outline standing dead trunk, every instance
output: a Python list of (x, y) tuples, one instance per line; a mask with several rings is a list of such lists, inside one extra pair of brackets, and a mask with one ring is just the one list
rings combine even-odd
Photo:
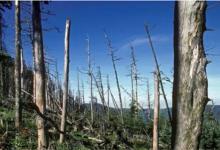
[(160, 104), (159, 97), (160, 96), (159, 92), (160, 94), (159, 89), (159, 82), (158, 73), (156, 70), (154, 73), (154, 119), (153, 123), (154, 121), (153, 126), (153, 150), (158, 150), (159, 148), (159, 136), (158, 131), (159, 115)]
[(100, 65), (98, 68), (98, 76), (99, 86), (102, 99), (101, 97), (101, 100), (105, 111), (106, 111), (106, 107), (105, 109), (106, 106), (106, 103), (105, 98), (103, 85), (102, 80), (102, 75)]
[(131, 64), (130, 67), (131, 67), (130, 72), (131, 86), (131, 99), (133, 105), (134, 102), (134, 86), (133, 73), (133, 64)]
[(22, 119), (21, 99), (21, 30), (20, 13), (20, 2), (17, 0), (15, 2), (15, 47), (16, 51), (15, 64), (15, 126), (18, 130), (20, 128)]
[(84, 89), (84, 84), (83, 80), (81, 80), (82, 88), (82, 104), (85, 104), (85, 100)]
[[(32, 4), (32, 11), (33, 31), (33, 40), (34, 44), (35, 66), (35, 74), (34, 74), (36, 82), (35, 81), (36, 87), (35, 93), (36, 97), (36, 104), (39, 109), (39, 110), (44, 116), (45, 112), (45, 65), (44, 60), (43, 41), (42, 30), (41, 23), (40, 4), (40, 2), (38, 1), (33, 1)], [(37, 116), (36, 120), (38, 132), (38, 150), (43, 150), (47, 148), (47, 142), (45, 124), (45, 120), (39, 116)]]
[(151, 106), (150, 101), (150, 93), (149, 84), (149, 80), (147, 80), (147, 107), (148, 105), (147, 114), (148, 120), (150, 120), (151, 116), (151, 107), (150, 104)]
[[(21, 71), (20, 69), (21, 73), (20, 71), (21, 77), (21, 89), (22, 89), (26, 88), (24, 86), (24, 60), (23, 49), (21, 46), (21, 59), (20, 57), (21, 65)], [(23, 93), (21, 97), (24, 98), (23, 95)]]
[(108, 113), (107, 111), (108, 119), (109, 121), (110, 119), (110, 111), (109, 107), (110, 97), (110, 88), (109, 79), (109, 75), (107, 75), (107, 109)]
[(153, 54), (155, 65), (156, 68), (158, 73), (159, 81), (163, 97), (166, 105), (167, 111), (169, 118), (169, 120), (172, 127), (172, 119), (171, 115), (170, 110), (166, 96), (163, 84), (161, 75), (159, 66), (158, 61), (157, 59), (155, 50), (153, 44), (150, 34), (150, 32), (147, 25), (145, 25), (145, 28), (147, 35), (149, 43), (150, 46)]
[(81, 97), (80, 86), (79, 71), (79, 70), (78, 68), (77, 77), (77, 86), (78, 90), (77, 88), (78, 97), (77, 101), (78, 105), (78, 108), (76, 109), (80, 110), (81, 101)]
[(66, 116), (66, 105), (68, 97), (68, 90), (69, 74), (69, 45), (70, 29), (70, 20), (68, 19), (67, 18), (66, 22), (65, 39), (64, 43), (65, 41), (64, 57), (65, 61), (64, 59), (64, 76), (63, 91), (64, 89), (63, 94), (63, 103), (62, 108), (61, 125), (61, 131), (64, 132), (60, 134), (60, 143), (63, 143), (64, 139), (65, 128)]
[[(134, 117), (136, 120), (138, 113), (138, 83), (137, 68), (136, 61), (134, 53), (134, 48), (131, 44), (130, 46), (131, 50), (131, 63), (132, 61), (131, 66), (131, 78), (132, 82), (131, 80), (132, 86), (132, 109)], [(135, 94), (134, 93), (134, 82), (135, 84)], [(134, 98), (134, 94), (135, 96)]]
[(106, 112), (106, 107), (105, 109), (106, 103), (105, 102), (104, 91), (102, 82), (101, 71), (99, 66), (98, 68), (97, 79), (94, 75), (93, 73), (92, 75), (95, 82), (96, 88), (97, 86), (98, 93), (100, 97), (100, 99), (102, 103), (102, 107), (104, 112)]
[(90, 82), (90, 111), (91, 119), (91, 123), (93, 123), (93, 82), (92, 71), (91, 60), (90, 45), (90, 41), (88, 36), (87, 40), (88, 44), (87, 42), (87, 48), (88, 62), (88, 74)]
[(206, 28), (205, 26), (205, 22), (206, 2), (193, 0), (194, 1), (179, 1), (175, 3), (174, 30), (174, 72), (173, 95), (173, 116), (172, 139), (172, 149), (177, 150), (195, 150), (199, 148), (199, 141), (201, 133), (202, 124), (203, 118), (203, 113), (206, 105), (208, 101), (208, 94), (207, 90), (208, 86), (208, 82), (206, 72), (207, 59), (204, 51), (203, 40), (203, 34)]
[(110, 53), (113, 67), (116, 81), (117, 89), (118, 89), (118, 93), (120, 104), (120, 109), (121, 119), (121, 123), (124, 124), (123, 113), (123, 106), (122, 102), (121, 91), (119, 82), (118, 73), (117, 71), (115, 62), (120, 59), (117, 59), (114, 53), (113, 47), (112, 46), (111, 41), (107, 35), (106, 33), (105, 36), (105, 37), (107, 41), (107, 45)]

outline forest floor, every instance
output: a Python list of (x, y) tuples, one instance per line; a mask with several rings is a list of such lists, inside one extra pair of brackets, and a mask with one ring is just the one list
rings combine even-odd
[[(75, 112), (71, 114), (68, 114), (65, 143), (63, 144), (59, 144), (59, 133), (51, 122), (47, 121), (46, 126), (48, 130), (49, 148), (47, 149), (65, 150), (80, 149), (78, 150), (95, 149), (147, 149), (151, 147), (152, 122), (147, 124), (143, 122), (143, 118), (139, 118), (134, 120), (127, 114), (124, 118), (124, 125), (121, 124), (117, 114), (114, 112), (111, 113), (109, 119), (108, 119), (106, 114), (100, 113), (94, 113), (94, 121), (92, 124), (89, 117), (90, 115), (90, 111), (84, 111), (82, 112)], [(36, 124), (35, 120), (37, 113), (31, 111), (23, 110), (23, 120), (22, 127), (19, 133), (16, 134), (16, 130), (14, 124), (14, 112), (12, 107), (4, 107), (0, 107), (0, 149), (36, 149), (37, 145), (37, 135)], [(51, 112), (47, 114), (54, 122), (58, 127), (60, 121), (58, 115)]]
[[(91, 124), (90, 115), (90, 111), (86, 109), (82, 111), (76, 111), (68, 115), (65, 141), (63, 144), (59, 144), (59, 132), (55, 127), (60, 125), (59, 114), (52, 112), (48, 112), (47, 116), (55, 122), (46, 121), (46, 127), (48, 132), (49, 150), (112, 150), (116, 149), (121, 150), (146, 150), (151, 149), (153, 124), (152, 120), (147, 121), (140, 115), (137, 119), (133, 119), (128, 111), (124, 113), (124, 124), (121, 124), (119, 116), (115, 111), (111, 111), (109, 119), (105, 112), (94, 113), (94, 122)], [(0, 149), (4, 150), (31, 150), (37, 148), (37, 132), (35, 119), (37, 114), (35, 111), (27, 109), (23, 109), (23, 118), (22, 127), (20, 130), (19, 135), (16, 131), (14, 123), (14, 114), (13, 107), (0, 105)], [(206, 114), (201, 141), (200, 148), (207, 148), (216, 149), (220, 148), (220, 125), (218, 121), (214, 119), (213, 115), (209, 114)], [(161, 116), (159, 122), (159, 148), (168, 150), (170, 149), (171, 129), (170, 124), (167, 119)]]

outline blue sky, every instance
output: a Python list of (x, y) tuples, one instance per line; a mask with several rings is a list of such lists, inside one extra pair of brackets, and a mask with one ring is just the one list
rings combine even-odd
[[(93, 67), (95, 73), (97, 66), (101, 66), (104, 82), (108, 73), (110, 76), (110, 83), (117, 99), (117, 94), (112, 66), (107, 49), (103, 31), (106, 30), (110, 37), (114, 48), (118, 49), (116, 55), (122, 59), (117, 63), (117, 67), (119, 74), (119, 79), (122, 85), (130, 92), (130, 78), (126, 76), (129, 72), (130, 54), (128, 43), (132, 42), (135, 47), (135, 54), (137, 58), (138, 69), (141, 77), (150, 79), (151, 93), (151, 100), (153, 100), (153, 92), (152, 73), (154, 66), (152, 54), (146, 39), (146, 35), (144, 29), (144, 23), (147, 23), (149, 26), (161, 69), (168, 77), (172, 78), (173, 56), (173, 14), (174, 2), (50, 2), (49, 5), (43, 6), (57, 15), (49, 16), (47, 22), (43, 22), (43, 27), (46, 28), (55, 26), (60, 29), (60, 33), (53, 31), (43, 33), (44, 37), (44, 45), (47, 56), (58, 60), (59, 73), (62, 75), (63, 69), (64, 32), (66, 18), (70, 18), (71, 22), (70, 47), (70, 87), (76, 89), (76, 83), (77, 67), (83, 70), (87, 68), (86, 43), (86, 36), (89, 35), (90, 39)], [(205, 47), (209, 54), (220, 54), (219, 50), (220, 46), (219, 38), (220, 32), (219, 12), (220, 6), (215, 2), (208, 2), (209, 6), (207, 12), (207, 27), (214, 30), (205, 33)], [(209, 97), (214, 99), (215, 104), (220, 104), (220, 79), (219, 74), (220, 56), (213, 56), (211, 55), (207, 58), (213, 62), (207, 68), (209, 83)], [(10, 26), (5, 31), (5, 42), (10, 53), (14, 55), (14, 45), (12, 44), (14, 39), (14, 11), (10, 10), (5, 12), (4, 16), (7, 17), (6, 22)], [(145, 108), (146, 104), (146, 81), (141, 79), (139, 89), (139, 101)], [(31, 46), (24, 46), (26, 62), (30, 65), (32, 62)], [(167, 83), (165, 84), (170, 106), (171, 104), (172, 84)], [(86, 88), (88, 87), (88, 77), (85, 75), (80, 75), (83, 80)], [(126, 100), (124, 105), (128, 107), (130, 102), (127, 95), (123, 93), (123, 96)], [(164, 107), (164, 103), (161, 96), (161, 106)], [(87, 98), (89, 97), (86, 91)]]

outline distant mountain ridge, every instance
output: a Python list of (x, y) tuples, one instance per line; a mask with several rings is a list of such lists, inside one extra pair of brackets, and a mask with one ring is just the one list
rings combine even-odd
[[(216, 105), (212, 106), (213, 105), (207, 105), (205, 111), (213, 111), (214, 116), (219, 122), (220, 120), (220, 105)], [(102, 104), (98, 103), (94, 103), (93, 105), (94, 110), (99, 111), (99, 112), (103, 111), (103, 107)], [(165, 118), (169, 118), (168, 117), (167, 109), (166, 108), (162, 108), (161, 110), (160, 108), (160, 114), (164, 116)], [(84, 107), (86, 107), (86, 109), (90, 109), (90, 103), (83, 104)], [(123, 108), (124, 113), (125, 112), (128, 112), (129, 110), (129, 108)], [(117, 109), (112, 107), (110, 109), (114, 111), (115, 110)], [(148, 109), (144, 109), (145, 113), (147, 110)], [(172, 111), (171, 109), (173, 108), (170, 108), (170, 111)], [(150, 111), (153, 112), (153, 110)]]
[[(207, 105), (205, 111), (207, 112), (212, 111), (215, 118), (216, 119), (219, 121), (220, 121), (220, 105), (216, 105), (212, 106), (213, 105)], [(160, 110), (161, 115), (162, 115), (167, 118), (168, 118), (168, 116), (167, 109), (165, 108)], [(170, 107), (170, 111), (173, 111), (171, 109)]]

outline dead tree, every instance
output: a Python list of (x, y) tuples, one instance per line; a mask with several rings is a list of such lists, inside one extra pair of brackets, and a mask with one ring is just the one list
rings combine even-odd
[[(33, 41), (33, 32), (31, 14), (31, 7), (30, 2), (26, 1), (28, 2), (23, 1), (21, 7), (22, 11), (23, 9), (22, 17), (22, 21), (21, 19), (22, 24), (22, 28), (23, 34), (26, 40), (27, 37), (28, 42), (30, 42), (32, 49), (32, 55), (33, 63), (35, 59)], [(41, 9), (41, 13), (44, 16), (42, 20), (45, 20), (48, 19), (44, 17), (47, 15), (55, 15), (50, 12), (51, 11), (43, 10), (46, 8), (42, 7)], [(35, 97), (36, 87), (35, 83), (36, 81), (35, 76), (33, 76), (33, 98), (34, 102), (36, 100)], [(52, 27), (48, 28), (42, 28), (42, 31), (50, 31), (52, 30), (59, 31), (59, 29), (55, 27)], [(35, 66), (34, 62), (32, 66), (33, 70), (33, 74), (35, 74), (34, 72), (35, 70)], [(45, 1), (43, 2), (46, 4), (49, 2)]]
[(34, 44), (34, 39), (32, 23), (31, 24), (32, 20), (31, 17), (33, 17), (29, 14), (31, 14), (31, 5), (26, 4), (28, 3), (23, 2), (21, 6), (21, 9), (25, 11), (23, 12), (28, 14), (25, 16), (24, 17), (25, 19), (21, 21), (26, 24), (22, 25), (26, 27), (22, 28), (23, 32), (25, 32), (25, 34), (28, 38), (29, 42), (30, 41), (32, 49), (32, 58), (33, 62), (32, 66), (33, 70), (33, 101), (36, 102), (36, 80), (34, 75), (35, 73), (35, 59)]
[[(131, 50), (131, 78), (132, 82), (131, 80), (132, 84), (132, 108), (134, 117), (136, 118), (138, 114), (138, 80), (137, 69), (136, 60), (134, 52), (134, 48), (131, 44), (130, 46)], [(134, 91), (134, 80), (135, 82), (135, 94)]]
[(118, 91), (118, 93), (120, 104), (120, 109), (121, 119), (121, 123), (124, 124), (123, 114), (123, 110), (122, 99), (120, 86), (119, 81), (118, 75), (115, 62), (120, 59), (116, 58), (114, 49), (113, 49), (111, 41), (106, 33), (105, 32), (105, 37), (107, 42), (107, 46), (110, 53), (111, 58), (114, 71), (116, 82), (117, 87)]
[(134, 97), (134, 86), (133, 73), (133, 64), (131, 64), (130, 67), (130, 71), (131, 85), (131, 100), (133, 104), (135, 98)]
[(108, 121), (110, 118), (110, 112), (108, 111), (110, 111), (109, 107), (110, 97), (110, 86), (109, 81), (109, 77), (107, 74), (107, 109)]
[(68, 100), (67, 101), (68, 97), (68, 93), (69, 89), (68, 91), (69, 79), (69, 46), (70, 30), (70, 26), (71, 24), (69, 19), (67, 19), (66, 22), (65, 38), (64, 40), (65, 44), (64, 53), (64, 75), (63, 92), (63, 103), (62, 108), (61, 125), (61, 131), (64, 132), (60, 134), (60, 143), (63, 143), (64, 139), (65, 128), (66, 116), (66, 104)]
[(81, 81), (82, 87), (81, 85), (82, 89), (82, 103), (85, 104), (85, 99), (84, 88), (84, 84), (83, 80)]
[(149, 84), (149, 80), (147, 80), (147, 107), (148, 105), (147, 111), (147, 113), (148, 121), (151, 117), (151, 112), (150, 99), (150, 93)]
[(160, 98), (159, 85), (159, 80), (158, 73), (156, 70), (154, 73), (154, 114), (153, 129), (153, 150), (158, 150), (159, 148), (159, 136), (158, 132), (159, 116), (160, 102), (159, 98), (160, 100), (159, 96)]
[(97, 79), (94, 75), (95, 74), (91, 74), (93, 75), (93, 78), (95, 82), (96, 88), (97, 86), (98, 93), (100, 97), (102, 104), (104, 113), (106, 111), (105, 107), (106, 105), (105, 101), (104, 92), (102, 81), (101, 72), (100, 67), (98, 67)]
[(76, 97), (79, 97), (75, 100), (77, 100), (78, 110), (80, 110), (81, 101), (81, 97), (80, 84), (79, 74), (79, 70), (78, 68), (77, 77), (77, 90), (78, 96)]
[(155, 50), (153, 44), (150, 34), (149, 30), (147, 25), (145, 25), (145, 29), (147, 34), (147, 36), (149, 43), (150, 46), (153, 54), (155, 65), (158, 73), (159, 81), (162, 93), (166, 106), (169, 118), (169, 120), (172, 127), (172, 119), (168, 103), (165, 92), (163, 84), (161, 75), (159, 66), (158, 61), (157, 59)]
[(104, 110), (106, 105), (105, 99), (104, 92), (104, 91), (102, 79), (102, 75), (100, 65), (98, 68), (98, 79), (100, 90), (100, 92), (102, 96), (101, 100), (104, 106)]
[[(32, 4), (32, 11), (33, 31), (33, 40), (34, 44), (35, 62), (34, 60), (35, 66), (35, 74), (34, 74), (36, 81), (36, 89), (35, 93), (36, 97), (36, 104), (42, 114), (45, 114), (45, 68), (44, 57), (43, 40), (41, 23), (40, 4), (40, 2), (38, 1), (33, 1)], [(37, 120), (38, 138), (38, 150), (42, 150), (47, 148), (47, 142), (45, 125), (45, 121), (42, 117), (38, 116), (37, 115), (36, 122)]]
[(55, 61), (55, 76), (56, 80), (55, 78), (56, 82), (56, 99), (59, 101), (57, 101), (61, 106), (62, 100), (62, 88), (59, 76), (58, 68), (57, 61)]
[(15, 2), (15, 47), (16, 51), (15, 64), (15, 126), (18, 130), (20, 128), (22, 120), (22, 116), (21, 99), (21, 30), (20, 13), (20, 2), (17, 0)]
[(192, 1), (181, 1), (175, 2), (174, 29), (174, 72), (173, 95), (173, 116), (172, 139), (172, 149), (177, 150), (194, 150), (199, 148), (199, 141), (201, 133), (202, 124), (203, 118), (203, 113), (206, 105), (208, 101), (208, 83), (206, 71), (206, 66), (208, 62), (205, 53), (203, 43), (203, 35), (206, 28), (205, 24), (206, 20), (205, 15), (207, 6), (205, 1), (198, 1), (194, 0)]
[[(24, 86), (24, 63), (25, 65), (24, 58), (23, 49), (21, 46), (21, 58), (20, 59), (21, 63), (20, 61), (21, 67), (20, 73), (21, 75), (21, 89), (22, 89), (26, 88)], [(23, 99), (23, 96), (22, 97)]]
[(88, 64), (88, 74), (90, 82), (90, 109), (91, 121), (93, 124), (93, 82), (92, 71), (91, 60), (90, 45), (90, 41), (88, 36), (87, 38), (87, 50)]
[[(49, 77), (50, 79), (49, 74), (49, 62), (48, 64), (45, 60), (45, 80), (46, 88), (45, 86), (46, 100), (46, 109), (49, 109), (49, 93), (50, 95), (49, 90), (49, 81), (50, 83), (49, 79), (50, 81)], [(46, 57), (45, 58), (46, 60)]]

